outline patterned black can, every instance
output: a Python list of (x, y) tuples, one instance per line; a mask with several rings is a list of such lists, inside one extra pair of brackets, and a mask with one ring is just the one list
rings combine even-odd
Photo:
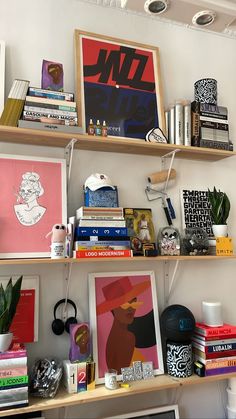
[(199, 80), (194, 83), (194, 93), (195, 101), (201, 102), (202, 103), (213, 104), (217, 105), (217, 82), (215, 79), (209, 78), (205, 78)]
[(167, 355), (166, 359), (167, 365), (167, 371), (169, 375), (182, 378), (188, 377), (193, 374), (193, 364), (192, 343), (183, 343), (173, 342), (167, 341)]

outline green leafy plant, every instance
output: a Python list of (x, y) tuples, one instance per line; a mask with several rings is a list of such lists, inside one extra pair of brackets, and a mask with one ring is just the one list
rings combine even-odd
[(5, 289), (4, 289), (2, 284), (0, 284), (0, 334), (8, 333), (12, 322), (15, 315), (16, 310), (20, 297), (20, 293), (23, 276), (20, 276), (17, 280), (13, 286), (12, 277), (8, 282)]
[(222, 224), (227, 224), (226, 222), (228, 218), (230, 210), (230, 202), (228, 197), (225, 192), (220, 191), (220, 189), (218, 192), (214, 186), (213, 192), (208, 189), (208, 196), (211, 207), (210, 212), (212, 220), (212, 223), (217, 225)]

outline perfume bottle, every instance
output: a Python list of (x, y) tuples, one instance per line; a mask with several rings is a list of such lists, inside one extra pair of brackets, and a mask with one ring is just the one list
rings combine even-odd
[(90, 135), (94, 135), (95, 133), (95, 128), (93, 122), (93, 121), (94, 120), (90, 119), (89, 124), (87, 129), (87, 133)]
[(108, 128), (106, 124), (106, 122), (104, 119), (102, 126), (102, 135), (103, 137), (107, 137), (108, 133)]
[(95, 128), (95, 135), (100, 136), (102, 135), (102, 125), (100, 124), (100, 120), (97, 120), (97, 122)]

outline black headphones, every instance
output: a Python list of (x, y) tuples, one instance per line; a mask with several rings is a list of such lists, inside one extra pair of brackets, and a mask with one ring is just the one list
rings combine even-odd
[[(77, 318), (76, 320), (77, 314), (77, 309), (75, 304), (72, 300), (68, 299), (62, 299), (58, 301), (54, 307), (54, 319), (51, 326), (52, 328), (53, 333), (57, 335), (61, 335), (64, 331), (65, 330), (68, 334), (70, 331), (70, 325), (73, 324), (77, 324)], [(56, 318), (56, 311), (59, 306), (64, 303), (69, 304), (74, 308), (75, 314), (74, 312), (74, 317), (70, 317), (66, 319), (65, 324), (63, 320), (59, 319)]]

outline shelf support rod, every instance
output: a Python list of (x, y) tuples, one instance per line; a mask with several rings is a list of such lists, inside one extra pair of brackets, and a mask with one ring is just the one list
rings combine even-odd
[(72, 164), (74, 148), (75, 143), (79, 140), (72, 138), (70, 142), (66, 145), (65, 150), (65, 155), (67, 171), (67, 190), (69, 185), (71, 174)]
[(166, 168), (165, 167), (165, 164), (166, 158), (171, 157), (171, 158), (170, 164), (168, 169), (167, 178), (164, 187), (163, 192), (165, 193), (167, 189), (170, 175), (172, 167), (174, 162), (175, 154), (180, 151), (181, 151), (180, 149), (176, 149), (162, 156), (161, 160), (162, 164), (162, 169)]
[(169, 305), (169, 299), (175, 282), (176, 278), (177, 271), (179, 266), (179, 260), (176, 260), (173, 272), (171, 277), (170, 279), (169, 270), (169, 261), (165, 261), (164, 264), (164, 295), (165, 307)]

